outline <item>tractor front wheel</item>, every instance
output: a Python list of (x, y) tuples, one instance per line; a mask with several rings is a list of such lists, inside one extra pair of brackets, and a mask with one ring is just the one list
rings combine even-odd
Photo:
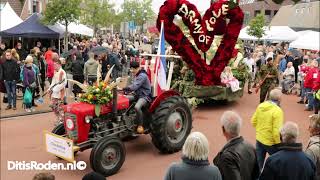
[(105, 176), (110, 176), (118, 172), (119, 170), (122, 166), (125, 160), (126, 153), (124, 145), (120, 139), (116, 138), (105, 137), (101, 139), (100, 139), (93, 148), (90, 155), (90, 161), (92, 169), (97, 172)]
[(185, 141), (191, 130), (192, 126), (192, 116), (191, 111), (189, 105), (187, 101), (184, 97), (178, 96), (173, 96), (164, 100), (156, 109), (153, 115), (151, 126), (151, 135), (153, 144), (158, 148), (160, 152), (165, 153), (173, 153), (179, 151), (182, 147)]

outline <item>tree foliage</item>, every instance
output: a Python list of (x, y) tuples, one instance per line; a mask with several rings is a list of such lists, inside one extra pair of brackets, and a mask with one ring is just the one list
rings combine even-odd
[(81, 0), (50, 0), (48, 3), (45, 11), (42, 20), (43, 23), (52, 25), (58, 22), (59, 22), (64, 25), (65, 25), (65, 37), (64, 41), (65, 51), (67, 51), (68, 45), (67, 47), (68, 41), (68, 37), (67, 39), (68, 31), (68, 25), (72, 22), (74, 22), (79, 19), (80, 13), (80, 4)]
[(251, 20), (249, 24), (249, 28), (247, 29), (247, 33), (252, 36), (257, 37), (258, 39), (262, 38), (265, 33), (265, 30), (263, 28), (265, 25), (265, 19), (263, 14), (258, 14), (256, 17)]
[(84, 23), (89, 25), (93, 27), (95, 33), (99, 28), (108, 26), (116, 22), (115, 19), (115, 8), (114, 10), (115, 5), (109, 2), (109, 0), (91, 0), (89, 1), (84, 1), (83, 7), (85, 7), (81, 10), (83, 11), (82, 15), (82, 19)]
[(46, 9), (44, 13), (43, 22), (47, 24), (54, 24), (57, 22), (59, 22), (65, 25), (75, 21), (79, 19), (80, 13), (80, 4), (81, 0), (50, 0), (47, 5)]
[(121, 14), (122, 18), (126, 21), (133, 21), (138, 25), (142, 25), (148, 20), (152, 19), (154, 16), (155, 15), (152, 9), (152, 0), (126, 0), (122, 5), (122, 10), (123, 10)]

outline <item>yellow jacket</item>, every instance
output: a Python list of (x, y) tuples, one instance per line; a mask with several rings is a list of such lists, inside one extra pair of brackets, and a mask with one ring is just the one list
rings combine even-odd
[(255, 127), (256, 131), (256, 140), (260, 142), (265, 145), (269, 146), (274, 145), (280, 143), (280, 130), (283, 124), (283, 112), (281, 108), (274, 103), (270, 101), (266, 101), (266, 102), (261, 103), (257, 108), (251, 120), (252, 125)]

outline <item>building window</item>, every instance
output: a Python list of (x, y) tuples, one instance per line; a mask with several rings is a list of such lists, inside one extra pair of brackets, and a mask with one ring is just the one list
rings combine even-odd
[(256, 10), (254, 13), (254, 16), (257, 16), (260, 12), (260, 10)]
[(37, 7), (38, 3), (37, 0), (33, 0), (32, 12), (35, 13), (37, 12), (37, 9), (38, 5)]
[(270, 16), (271, 15), (271, 11), (269, 10), (265, 10), (265, 15)]

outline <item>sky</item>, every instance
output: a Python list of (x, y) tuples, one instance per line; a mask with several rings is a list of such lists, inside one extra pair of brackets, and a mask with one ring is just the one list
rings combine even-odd
[[(203, 12), (208, 8), (210, 4), (210, 0), (189, 0), (189, 2), (193, 3), (198, 9), (198, 10)], [(165, 0), (153, 0), (153, 9), (155, 13), (158, 13), (159, 11), (159, 9)], [(117, 8), (119, 8), (123, 2), (125, 0), (110, 0), (114, 3), (115, 3)]]

